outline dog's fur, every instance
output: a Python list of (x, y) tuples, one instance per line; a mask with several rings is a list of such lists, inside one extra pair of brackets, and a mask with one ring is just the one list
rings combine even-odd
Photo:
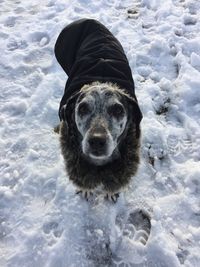
[[(62, 111), (63, 115), (63, 119), (60, 125), (60, 140), (61, 148), (69, 178), (78, 187), (83, 190), (92, 190), (102, 184), (107, 193), (114, 194), (118, 192), (130, 182), (131, 176), (135, 175), (138, 168), (139, 161), (140, 131), (139, 124), (137, 121), (137, 109), (135, 109), (135, 100), (130, 97), (124, 90), (111, 83), (101, 83), (97, 82), (85, 86), (74, 96), (70, 99)], [(92, 161), (88, 156), (83, 153), (82, 142), (84, 137), (80, 132), (76, 123), (75, 114), (77, 105), (80, 100), (80, 94), (82, 99), (86, 93), (88, 94), (94, 90), (95, 86), (104, 88), (113, 93), (118, 101), (125, 107), (127, 119), (123, 131), (120, 135), (112, 156), (107, 160), (99, 165), (98, 162)], [(103, 115), (96, 113), (94, 117)], [(109, 131), (106, 126), (104, 125), (106, 131)], [(103, 121), (107, 120), (104, 116)], [(87, 130), (91, 127), (90, 123)], [(103, 101), (107, 101), (106, 97)]]

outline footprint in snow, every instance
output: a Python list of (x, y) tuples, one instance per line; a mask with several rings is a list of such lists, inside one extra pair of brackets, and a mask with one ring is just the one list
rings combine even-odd
[(25, 12), (25, 8), (24, 8), (20, 6), (19, 6), (15, 8), (14, 11), (15, 14), (20, 14), (24, 12)]
[(24, 49), (28, 46), (28, 45), (25, 40), (17, 40), (13, 38), (12, 38), (8, 40), (7, 49), (9, 51), (13, 51), (19, 49), (23, 50)]
[(35, 49), (31, 51), (30, 52), (30, 53), (24, 57), (24, 62), (29, 65), (32, 66), (38, 66), (43, 69), (51, 67), (53, 63), (51, 62), (53, 61), (52, 52), (50, 49), (46, 50), (42, 49)]
[(61, 237), (63, 230), (60, 228), (58, 223), (54, 221), (49, 221), (51, 222), (46, 222), (43, 226), (43, 232), (47, 235), (51, 234), (51, 233), (57, 238)]
[(147, 214), (145, 214), (141, 209), (140, 211), (136, 211), (132, 213), (130, 213), (126, 224), (125, 225), (123, 232), (123, 235), (126, 236), (134, 241), (142, 243), (144, 245), (146, 245), (147, 242), (149, 237), (151, 228), (151, 224), (150, 219)]
[(8, 17), (5, 21), (4, 26), (7, 27), (14, 27), (16, 22), (16, 19), (18, 18), (14, 17)]
[[(130, 213), (126, 222), (124, 226), (121, 225), (123, 233), (122, 238), (123, 238), (127, 239), (126, 244), (128, 240), (135, 243), (136, 244), (146, 245), (150, 234), (151, 229), (151, 225), (150, 218), (148, 214), (141, 210), (137, 210)], [(113, 255), (112, 263), (112, 267), (127, 267), (136, 266), (135, 263), (127, 262), (121, 257), (117, 253)], [(139, 252), (137, 253), (136, 251), (135, 255), (136, 257), (141, 256), (141, 260), (142, 260), (142, 256)]]
[(48, 43), (49, 45), (50, 39), (50, 38), (48, 34), (44, 32), (35, 32), (31, 34), (29, 38), (31, 42), (36, 43), (41, 47), (46, 46)]
[(191, 25), (195, 25), (197, 22), (197, 17), (195, 16), (189, 15), (185, 15), (183, 19), (183, 22), (186, 26)]

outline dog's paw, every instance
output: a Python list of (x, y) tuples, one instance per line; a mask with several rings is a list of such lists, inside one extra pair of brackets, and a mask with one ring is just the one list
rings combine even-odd
[(94, 196), (93, 195), (93, 191), (90, 190), (78, 189), (76, 190), (76, 194), (80, 195), (88, 201), (90, 197)]
[(107, 192), (105, 196), (106, 199), (113, 202), (114, 203), (116, 203), (118, 198), (119, 198), (119, 193), (115, 193)]

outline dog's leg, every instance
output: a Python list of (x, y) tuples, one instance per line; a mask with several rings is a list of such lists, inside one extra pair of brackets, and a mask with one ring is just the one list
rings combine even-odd
[(78, 189), (76, 190), (76, 194), (82, 194), (80, 195), (88, 201), (91, 196), (93, 196), (93, 191), (90, 190)]
[(119, 198), (119, 194), (121, 193), (117, 192), (119, 193), (115, 193), (107, 192), (105, 198), (108, 200), (114, 202), (112, 203), (116, 203), (118, 198)]
[(60, 124), (58, 124), (58, 125), (54, 127), (54, 132), (58, 134), (59, 134), (60, 130)]

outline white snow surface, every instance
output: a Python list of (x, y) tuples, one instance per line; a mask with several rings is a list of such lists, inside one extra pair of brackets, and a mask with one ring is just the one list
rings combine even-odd
[[(107, 259), (111, 257), (106, 247), (108, 245), (111, 253), (122, 260), (118, 266), (165, 267), (200, 267), (200, 83), (200, 0), (143, 0), (139, 1), (121, 0), (42, 0), (0, 0), (0, 136), (0, 267), (89, 267), (112, 266)], [(129, 60), (136, 86), (136, 93), (144, 117), (141, 124), (142, 134), (140, 167), (129, 188), (122, 194), (116, 204), (110, 203), (100, 196), (93, 202), (87, 202), (75, 193), (75, 188), (68, 180), (60, 151), (58, 135), (53, 132), (53, 127), (58, 124), (58, 109), (67, 77), (55, 59), (53, 50), (56, 39), (62, 28), (72, 21), (85, 17), (97, 19), (109, 28), (122, 44)], [(148, 241), (145, 246), (124, 236), (117, 219), (124, 219), (127, 210), (143, 209), (151, 215), (151, 231)]]

